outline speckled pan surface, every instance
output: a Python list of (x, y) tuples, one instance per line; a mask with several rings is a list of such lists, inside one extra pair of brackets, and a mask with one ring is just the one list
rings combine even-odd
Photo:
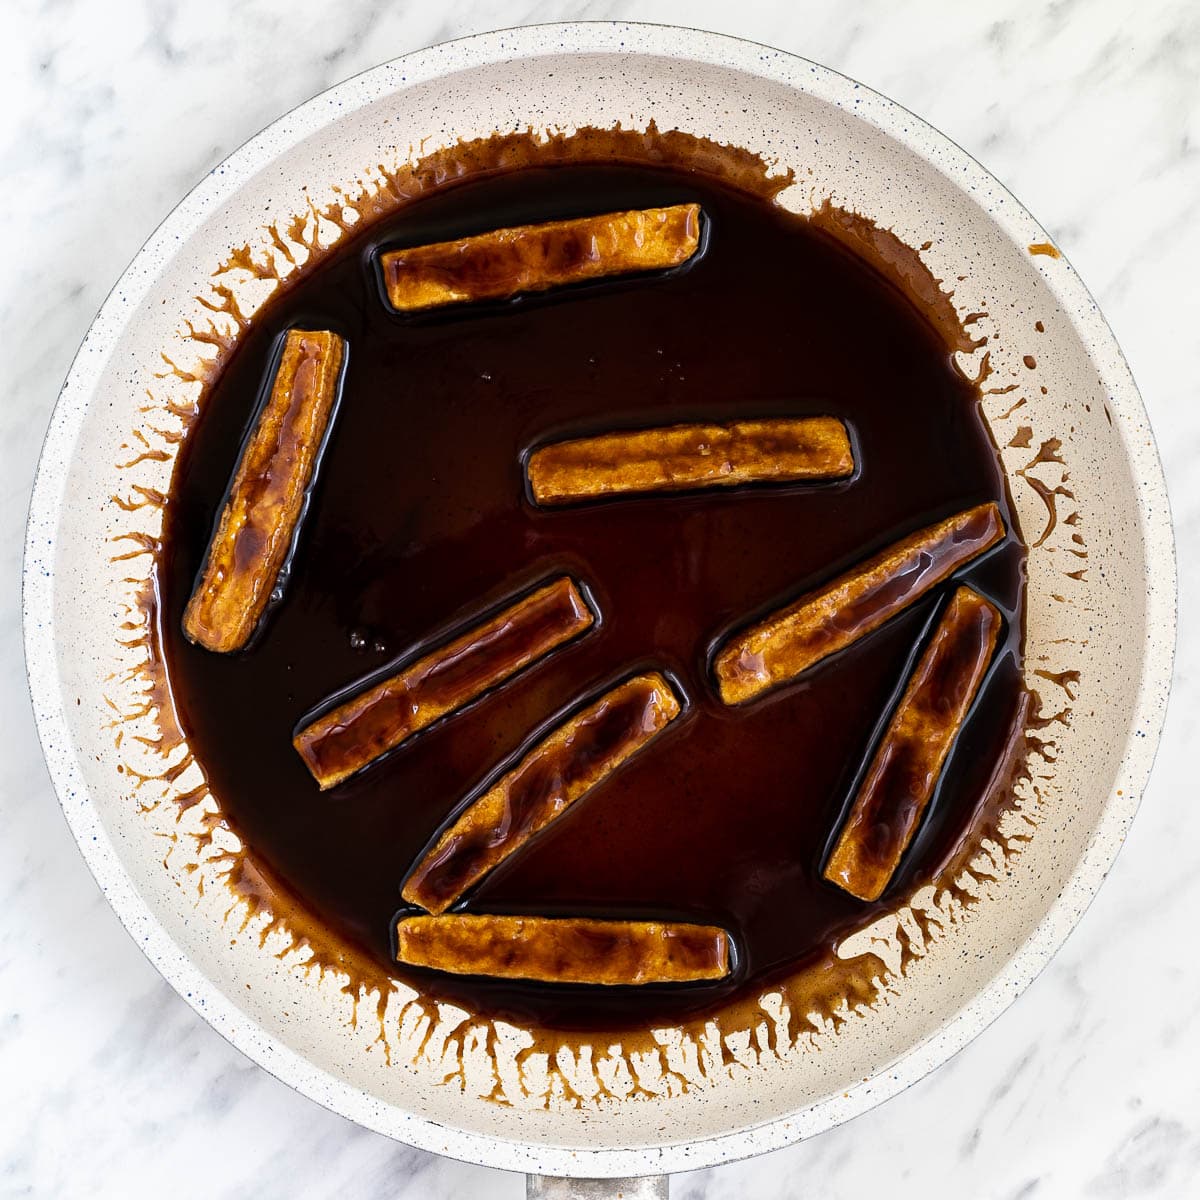
[[(1147, 779), (1166, 702), (1174, 640), (1175, 575), (1167, 499), (1152, 437), (1128, 368), (1092, 299), (1065, 260), (1028, 251), (1050, 239), (1008, 193), (960, 150), (908, 113), (851, 81), (793, 56), (715, 35), (658, 27), (599, 24), (539, 27), (478, 37), (422, 51), (352, 79), (286, 116), (214, 170), (157, 231), (114, 289), (81, 347), (53, 418), (35, 488), (26, 549), (25, 620), (29, 676), (42, 742), (65, 812), (91, 868), (125, 925), (172, 984), (230, 1041), (289, 1084), (354, 1120), (427, 1149), (511, 1169), (575, 1175), (629, 1175), (696, 1167), (757, 1153), (820, 1131), (881, 1101), (940, 1064), (1000, 1013), (1042, 968), (1086, 907), (1118, 850)], [(499, 130), (649, 125), (650, 121), (747, 148), (797, 175), (783, 202), (801, 209), (828, 197), (896, 230), (954, 289), (958, 312), (983, 312), (993, 372), (984, 407), (1001, 450), (1030, 553), (1027, 657), (1050, 721), (1027, 802), (972, 870), (973, 907), (953, 906), (937, 896), (909, 896), (888, 929), (873, 930), (885, 960), (903, 964), (868, 1011), (816, 1022), (786, 1045), (770, 1033), (780, 1015), (764, 1000), (763, 1034), (736, 1046), (686, 1045), (664, 1030), (661, 1071), (634, 1095), (610, 1046), (560, 1069), (577, 1085), (504, 1106), (486, 1098), (497, 1085), (467, 1053), (482, 1034), (465, 1016), (390, 1002), (376, 1021), (374, 997), (348, 996), (330, 974), (304, 969), (306, 954), (263, 914), (237, 910), (212, 880), (238, 848), (203, 824), (204, 804), (180, 811), (170, 800), (194, 784), (185, 744), (171, 758), (176, 774), (140, 782), (134, 748), (156, 728), (135, 685), (142, 644), (127, 607), (144, 578), (176, 443), (172, 409), (187, 408), (188, 380), (163, 373), (164, 350), (186, 366), (180, 323), (204, 316), (195, 299), (233, 247), (263, 245), (262, 224), (328, 201), (374, 166)], [(315, 218), (307, 236), (336, 237)]]

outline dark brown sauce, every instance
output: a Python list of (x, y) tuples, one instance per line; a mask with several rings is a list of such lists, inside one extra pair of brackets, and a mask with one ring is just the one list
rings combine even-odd
[[(231, 824), (257, 856), (339, 935), (421, 990), (483, 1013), (570, 1030), (636, 1028), (695, 1017), (817, 959), (833, 941), (936, 872), (961, 843), (1024, 708), (1019, 669), (1024, 565), (999, 462), (979, 413), (979, 390), (953, 367), (945, 340), (905, 296), (816, 225), (699, 175), (645, 166), (560, 165), (468, 182), (421, 200), (348, 243), (256, 316), (213, 388), (180, 457), (159, 563), (165, 654), (182, 725)], [(717, 983), (612, 990), (447, 976), (393, 965), (390, 933), (405, 875), (452, 813), (538, 729), (583, 698), (642, 669), (667, 670), (688, 707), (670, 727), (466, 897), (473, 911), (691, 921), (727, 927), (737, 946), (732, 976)], [(866, 906), (820, 878), (821, 862), (946, 584), (865, 639), (765, 698), (736, 709), (720, 704), (706, 666), (715, 641), (922, 526), (991, 499), (1002, 505), (1009, 538), (955, 577), (989, 596), (1008, 618), (998, 656), (915, 840), (881, 904)], [(185, 642), (178, 625), (278, 334), (292, 325), (336, 330), (351, 344), (344, 394), (282, 601), (251, 649), (215, 656)], [(290, 741), (300, 718), (371, 670), (445, 639), (447, 631), (559, 572), (590, 588), (600, 626), (326, 794), (320, 792)], [(505, 225), (696, 200), (703, 204), (709, 233), (703, 255), (681, 270), (416, 316), (396, 316), (382, 302), (374, 248), (446, 240)], [(836, 415), (850, 426), (859, 470), (851, 481), (634, 498), (537, 511), (526, 498), (521, 457), (534, 445), (618, 428), (803, 415)]]

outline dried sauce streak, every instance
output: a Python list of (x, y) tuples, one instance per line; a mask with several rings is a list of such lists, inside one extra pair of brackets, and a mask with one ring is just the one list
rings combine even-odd
[[(258, 315), (218, 381), (180, 458), (160, 565), (165, 655), (183, 726), (229, 819), (253, 852), (338, 934), (423, 991), (482, 1012), (559, 1029), (630, 1029), (699, 1016), (821, 957), (833, 941), (933, 874), (958, 848), (1024, 708), (1019, 668), (1024, 563), (997, 454), (980, 416), (978, 390), (953, 368), (944, 338), (911, 301), (826, 232), (762, 199), (672, 167), (566, 164), (467, 182), (421, 200), (346, 245)], [(688, 699), (687, 714), (487, 878), (467, 899), (474, 911), (702, 923), (730, 929), (737, 947), (733, 972), (723, 981), (606, 989), (444, 975), (393, 964), (390, 936), (403, 879), (460, 802), (555, 714), (620, 677), (665, 669)], [(707, 665), (715, 642), (878, 552), (904, 534), (986, 501), (999, 503), (1009, 534), (1002, 544), (955, 576), (991, 598), (1007, 616), (999, 652), (923, 823), (881, 903), (863, 904), (820, 878), (822, 860), (941, 589), (794, 682), (737, 709), (720, 704)], [(278, 334), (293, 325), (334, 330), (349, 339), (351, 369), (283, 602), (248, 652), (215, 656), (185, 642), (179, 622)], [(324, 795), (291, 745), (296, 722), (324, 700), (369, 672), (442, 641), (448, 631), (557, 573), (587, 586), (601, 613), (598, 627)], [(452, 240), (501, 226), (690, 202), (704, 205), (706, 249), (682, 269), (406, 317), (387, 311), (374, 261), (375, 248)], [(549, 441), (659, 425), (832, 415), (850, 427), (858, 471), (853, 481), (627, 498), (540, 511), (525, 496), (523, 454)]]

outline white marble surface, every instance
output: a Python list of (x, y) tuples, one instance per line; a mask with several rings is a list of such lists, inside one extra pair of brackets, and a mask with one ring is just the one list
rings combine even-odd
[(1098, 899), (1051, 967), (1000, 1021), (935, 1075), (857, 1121), (802, 1145), (753, 1161), (677, 1178), (672, 1194), (692, 1200), (840, 1198), (1192, 1197), (1200, 1194), (1200, 974), (1194, 749), (1200, 696), (1200, 484), (1191, 455), (1200, 451), (1195, 355), (1200, 314), (1200, 7), (1190, 0), (1090, 0), (961, 4), (883, 0), (646, 0), (642, 2), (486, 0), (445, 5), (389, 0), (5, 0), (0, 56), (0, 174), (6, 194), (0, 264), (0, 834), (0, 1197), (225, 1196), (423, 1200), (524, 1195), (520, 1178), (436, 1158), (366, 1133), (293, 1093), (228, 1047), (163, 983), (109, 912), (73, 845), (40, 759), (24, 685), (19, 637), (19, 559), (23, 521), (40, 439), (73, 352), (103, 296), (154, 225), (205, 171), (275, 116), (339, 79), (413, 48), (484, 29), (554, 19), (638, 19), (697, 25), (775, 44), (839, 69), (892, 96), (945, 131), (1013, 188), (1072, 258), (1114, 325), (1143, 391), (1163, 449), (1180, 545), (1182, 633), (1173, 706), (1154, 778), (1125, 849)]

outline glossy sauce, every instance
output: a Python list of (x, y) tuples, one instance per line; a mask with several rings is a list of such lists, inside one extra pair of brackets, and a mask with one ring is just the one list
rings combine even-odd
[(936, 628), (911, 677), (867, 773), (826, 870), (826, 877), (863, 899), (875, 899), (887, 885), (922, 816), (946, 756), (993, 657), (1002, 622), (1001, 614), (985, 599), (965, 588), (958, 588), (943, 612)]
[(499, 230), (456, 241), (389, 250), (379, 255), (381, 273), (389, 303), (402, 312), (468, 300), (495, 299), (622, 273), (675, 266), (693, 257), (700, 245), (699, 211), (694, 204), (670, 209), (607, 214)]
[(666, 727), (679, 714), (679, 703), (664, 678), (656, 675), (637, 677), (608, 692), (537, 743), (452, 826), (429, 854), (423, 857), (404, 887), (403, 897), (432, 912), (442, 912), (483, 875), (527, 843), (528, 839), (594, 788)]
[(296, 748), (325, 789), (336, 784), (415, 733), (463, 707), (593, 625), (595, 618), (571, 580), (564, 577), (516, 601), (494, 616), (394, 673), (389, 668), (381, 681), (370, 679), (352, 684), (350, 697), (310, 721), (295, 739)]
[[(422, 200), (345, 246), (256, 317), (215, 386), (180, 456), (159, 568), (165, 655), (181, 722), (230, 823), (258, 857), (337, 933), (422, 990), (486, 1013), (563, 1029), (630, 1028), (694, 1017), (814, 960), (838, 937), (938, 870), (967, 831), (1019, 714), (1024, 562), (998, 460), (979, 413), (979, 391), (954, 369), (943, 339), (904, 295), (822, 231), (764, 200), (671, 168), (563, 165), (468, 182)], [(470, 911), (695, 922), (729, 929), (736, 948), (731, 976), (716, 982), (609, 989), (444, 975), (393, 964), (391, 933), (404, 877), (463, 804), (532, 737), (585, 698), (652, 668), (667, 672), (686, 705), (681, 717), (466, 896)], [(736, 709), (719, 703), (709, 665), (715, 643), (922, 527), (989, 500), (1001, 505), (1008, 538), (955, 576), (988, 596), (1007, 616), (998, 654), (916, 838), (880, 904), (864, 904), (820, 878), (822, 861), (948, 583), (795, 682)], [(342, 333), (351, 347), (341, 403), (282, 600), (248, 650), (214, 655), (184, 640), (179, 622), (280, 332), (294, 325)], [(600, 616), (598, 626), (323, 794), (291, 744), (300, 718), (371, 671), (427, 650), (488, 610), (560, 573), (584, 585)], [(451, 240), (501, 226), (693, 201), (704, 204), (704, 252), (678, 270), (403, 317), (383, 304), (376, 248)], [(857, 466), (851, 480), (625, 498), (548, 510), (533, 507), (525, 491), (523, 458), (533, 446), (625, 428), (815, 415), (839, 417), (850, 428)]]
[(770, 616), (758, 625), (734, 635), (715, 655), (714, 668), (723, 698), (729, 703), (742, 703), (785, 681), (795, 679), (820, 661), (869, 634), (1003, 538), (1005, 529), (997, 506), (987, 505), (957, 513), (947, 521), (905, 537), (876, 557)]

